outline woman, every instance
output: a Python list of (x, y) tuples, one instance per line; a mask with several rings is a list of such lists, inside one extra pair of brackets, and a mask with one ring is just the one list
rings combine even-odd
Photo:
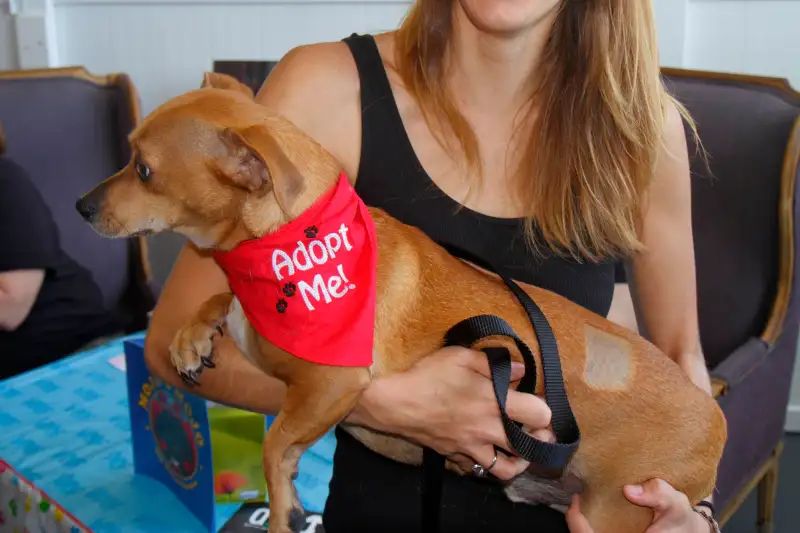
[[(296, 48), (279, 63), (257, 98), (296, 123), (338, 158), (364, 200), (431, 235), (506, 266), (514, 278), (555, 291), (599, 314), (607, 315), (614, 289), (613, 257), (630, 255), (639, 322), (654, 343), (675, 360), (702, 389), (711, 389), (698, 341), (687, 150), (680, 112), (661, 87), (651, 5), (639, 0), (418, 0), (398, 32)], [(373, 382), (348, 421), (406, 437), (438, 450), (467, 467), (492, 464), (495, 446), (505, 441), (483, 355), (449, 347), (424, 360), (410, 372)], [(369, 531), (416, 531), (419, 527), (419, 470), (385, 460), (340, 431), (324, 524), (329, 533)], [(447, 475), (443, 511), (444, 531), (568, 531), (563, 515), (548, 508), (511, 504), (494, 481)], [(188, 245), (181, 253), (154, 314), (145, 350), (150, 368), (178, 387), (183, 385), (169, 362), (168, 346), (174, 333), (208, 296), (226, 289), (225, 278), (212, 261)], [(251, 367), (223, 339), (216, 370), (204, 374), (199, 393), (216, 401), (273, 414), (280, 408), (284, 386)], [(652, 532), (707, 533), (710, 525), (681, 494), (655, 479), (644, 486), (625, 489), (629, 500), (655, 509)], [(507, 403), (510, 416), (530, 427), (546, 428), (550, 414), (542, 401), (512, 392)], [(525, 470), (525, 463), (501, 456), (491, 471), (497, 478), (508, 479)], [(575, 503), (567, 517), (571, 533), (591, 533)]]

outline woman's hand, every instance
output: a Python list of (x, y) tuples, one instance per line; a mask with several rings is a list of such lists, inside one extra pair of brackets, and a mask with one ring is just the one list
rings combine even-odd
[[(446, 456), (467, 473), (476, 462), (488, 469), (492, 464), (496, 446), (511, 450), (505, 435), (492, 385), (487, 357), (483, 353), (459, 347), (447, 347), (422, 360), (408, 371), (374, 381), (367, 390), (348, 422), (399, 435), (431, 448)], [(552, 433), (548, 429), (551, 413), (545, 402), (536, 396), (510, 390), (507, 398), (506, 411), (509, 417), (525, 426), (528, 432), (542, 440), (552, 440)], [(489, 472), (501, 479), (511, 479), (524, 471), (528, 465), (524, 460), (498, 452), (496, 465)], [(514, 364), (512, 368), (512, 381), (518, 381), (524, 374), (524, 364)]]
[[(654, 518), (652, 523), (645, 533), (709, 533), (711, 528), (708, 522), (693, 510), (689, 501), (685, 495), (677, 491), (667, 483), (659, 479), (653, 479), (641, 486), (625, 486), (624, 493), (627, 499), (637, 505), (654, 509)], [(571, 533), (594, 533), (585, 517), (581, 514), (579, 498), (575, 496), (566, 516), (567, 522)]]

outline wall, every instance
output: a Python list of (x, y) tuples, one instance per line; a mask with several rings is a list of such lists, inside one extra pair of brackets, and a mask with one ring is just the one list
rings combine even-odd
[(338, 40), (354, 32), (380, 32), (396, 27), (407, 9), (408, 2), (390, 0), (316, 1), (236, 0), (198, 1), (170, 0), (162, 2), (147, 0), (121, 2), (117, 0), (62, 0), (55, 3), (58, 32), (59, 59), (62, 64), (82, 64), (94, 72), (126, 71), (140, 91), (145, 114), (166, 99), (199, 86), (204, 71), (210, 70), (214, 59), (232, 59), (277, 60), (294, 46), (319, 41)]
[(13, 25), (13, 19), (9, 13), (9, 4), (8, 0), (0, 0), (0, 70), (17, 69), (16, 48), (16, 37)]
[(684, 61), (686, 68), (704, 69), (785, 77), (800, 91), (800, 0), (691, 0), (688, 4)]
[(659, 52), (662, 66), (681, 67), (683, 62), (687, 12), (689, 0), (652, 0), (654, 8), (658, 34)]

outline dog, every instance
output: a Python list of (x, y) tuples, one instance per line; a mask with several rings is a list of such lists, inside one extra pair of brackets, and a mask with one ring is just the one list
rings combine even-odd
[[(170, 230), (183, 234), (200, 247), (227, 252), (295, 223), (341, 180), (342, 169), (332, 155), (285, 118), (255, 102), (251, 90), (229, 77), (206, 73), (202, 87), (177, 97), (155, 109), (131, 135), (132, 159), (128, 165), (79, 199), (75, 207), (99, 234), (115, 239)], [(501, 316), (534, 351), (537, 362), (537, 394), (542, 394), (541, 361), (536, 337), (525, 312), (498, 277), (450, 255), (416, 228), (402, 224), (379, 209), (368, 209), (378, 248), (374, 268), (374, 335), (370, 362), (348, 366), (328, 365), (298, 357), (265, 338), (247, 318), (240, 294), (224, 293), (210, 298), (176, 336), (170, 348), (172, 362), (188, 381), (196, 381), (204, 367), (214, 367), (212, 338), (224, 327), (245, 356), (265, 372), (287, 383), (284, 406), (264, 438), (263, 464), (271, 506), (270, 533), (289, 533), (290, 516), (298, 504), (291, 479), (300, 456), (308, 447), (345, 418), (373, 379), (403, 371), (443, 346), (445, 333), (456, 323), (474, 315), (493, 314)], [(522, 285), (548, 318), (559, 346), (565, 386), (583, 439), (560, 480), (538, 478), (532, 469), (507, 484), (506, 493), (511, 500), (564, 505), (580, 489), (583, 512), (596, 533), (643, 533), (653, 519), (652, 511), (627, 502), (621, 487), (660, 477), (695, 503), (712, 492), (727, 433), (725, 417), (714, 399), (694, 385), (673, 361), (640, 336), (546, 290)], [(420, 465), (422, 448), (399, 437), (343, 424), (344, 428), (372, 450), (400, 462)], [(276, 304), (278, 314), (297, 307), (297, 286), (291, 285)], [(521, 360), (519, 350), (505, 339), (486, 338), (472, 347), (507, 346), (516, 362)], [(317, 249), (341, 255), (344, 233), (339, 241), (321, 242)], [(344, 291), (341, 278), (327, 288)], [(306, 237), (319, 237), (312, 227)]]

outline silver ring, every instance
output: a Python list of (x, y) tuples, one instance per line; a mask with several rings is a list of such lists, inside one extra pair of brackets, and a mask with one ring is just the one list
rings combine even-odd
[(484, 477), (495, 467), (497, 460), (497, 455), (496, 452), (493, 458), (492, 463), (487, 469), (481, 465), (477, 463), (473, 464), (472, 469), (473, 474), (477, 477)]

